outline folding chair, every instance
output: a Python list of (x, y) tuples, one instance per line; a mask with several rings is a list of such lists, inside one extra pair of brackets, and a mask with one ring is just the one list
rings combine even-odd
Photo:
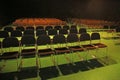
[(36, 32), (36, 36), (44, 35), (48, 35), (47, 34), (46, 30), (42, 29), (37, 29)]
[(103, 43), (101, 43), (101, 41), (100, 34), (98, 33), (92, 33), (91, 36), (91, 44), (93, 45), (98, 49), (102, 48), (106, 48), (106, 57), (107, 55), (107, 45)]
[(13, 28), (11, 27), (6, 27), (5, 26), (4, 31), (10, 32), (13, 31)]
[[(21, 51), (20, 55), (21, 57), (21, 61), (19, 67), (20, 68), (22, 68), (23, 63), (22, 59), (25, 58), (37, 57), (36, 56), (36, 41), (34, 36), (30, 35), (25, 35), (27, 36), (22, 36), (21, 41)], [(37, 62), (36, 63), (37, 65)]]
[(78, 34), (77, 28), (71, 28), (69, 33), (72, 34), (70, 33), (74, 33)]
[(22, 37), (22, 32), (19, 30), (15, 30), (11, 32), (11, 37)]
[(0, 31), (0, 38), (5, 38), (9, 37), (9, 35), (7, 31)]
[(45, 30), (53, 29), (53, 27), (51, 26), (47, 26), (46, 25)]
[[(72, 53), (76, 52), (74, 53), (78, 53), (77, 54), (81, 61), (82, 60), (84, 59), (80, 56), (79, 52), (85, 51), (85, 49), (80, 46), (80, 44), (79, 39), (77, 34), (73, 33), (69, 34), (68, 33), (67, 39), (67, 43), (69, 48), (72, 52)], [(73, 55), (74, 55), (74, 54), (73, 53)], [(73, 56), (72, 57), (73, 59)]]
[(48, 31), (48, 35), (57, 35), (57, 29), (49, 29)]
[(16, 30), (24, 31), (25, 30), (23, 26), (18, 26), (17, 25)]
[[(39, 37), (38, 35), (37, 42), (37, 53), (39, 61), (40, 61), (40, 66), (41, 68), (41, 63), (40, 59), (42, 58), (42, 57), (51, 56), (51, 58), (55, 66), (55, 61), (53, 55), (56, 53), (52, 50), (51, 45), (51, 40), (49, 36), (47, 35), (40, 35)], [(43, 45), (44, 48), (42, 48)], [(39, 56), (40, 58), (39, 60)]]
[(34, 27), (33, 26), (30, 26), (26, 27), (26, 30), (34, 30)]
[(55, 29), (59, 30), (63, 28), (60, 26), (55, 26), (54, 29)]
[(80, 35), (80, 41), (83, 42), (81, 41), (86, 42), (84, 41), (88, 42), (87, 41), (89, 42), (87, 44), (83, 44), (82, 47), (88, 50), (96, 49), (96, 47), (91, 44), (91, 38), (89, 34), (88, 33), (84, 33)]
[[(17, 70), (18, 68), (18, 56), (19, 58), (20, 49), (19, 42), (17, 38), (13, 37), (8, 37), (4, 39), (3, 38), (2, 45), (2, 54), (0, 56), (0, 60), (8, 60), (13, 59), (17, 59), (16, 62), (17, 60)], [(4, 62), (5, 62), (6, 61), (4, 61)]]
[(37, 26), (36, 29), (36, 31), (40, 29), (42, 29), (43, 31), (44, 27), (42, 26)]
[[(88, 52), (89, 53), (85, 56), (87, 56), (89, 54), (90, 54), (89, 51), (89, 50), (93, 50), (97, 48), (95, 46), (91, 44), (91, 39), (89, 34), (87, 33), (82, 33), (80, 36), (80, 43), (84, 43), (80, 45), (84, 48), (88, 51)], [(87, 57), (86, 57), (86, 59), (87, 61)]]
[(72, 28), (77, 29), (77, 26), (75, 25), (71, 25), (71, 27), (69, 28), (74, 29)]
[(86, 28), (80, 28), (79, 30), (79, 34), (86, 33), (87, 33)]
[(61, 54), (65, 54), (65, 58), (66, 58), (68, 62), (72, 63), (72, 62), (67, 56), (66, 57), (67, 53), (71, 53), (70, 49), (67, 47), (66, 43), (66, 39), (64, 35), (62, 34), (58, 34), (60, 35), (55, 35), (53, 38), (53, 42), (52, 43), (57, 45), (57, 47), (54, 47), (55, 53), (56, 53), (57, 61), (57, 66), (58, 64), (58, 55)]
[(68, 30), (66, 29), (60, 29), (59, 32), (59, 34), (65, 34), (63, 35), (68, 34)]
[(65, 25), (64, 24), (63, 29), (65, 29), (69, 30), (71, 28), (69, 26)]
[(34, 30), (28, 30), (30, 29), (26, 30), (25, 30), (23, 34), (25, 36), (26, 35), (30, 35), (34, 36), (35, 34), (34, 35)]

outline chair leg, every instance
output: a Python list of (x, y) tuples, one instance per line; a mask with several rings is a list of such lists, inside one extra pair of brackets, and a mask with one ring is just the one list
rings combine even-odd
[(106, 64), (109, 65), (109, 61), (108, 52), (108, 48), (107, 46), (105, 53)]
[(76, 52), (76, 54), (80, 60), (81, 61), (83, 61), (84, 60), (82, 56), (81, 58), (81, 54), (80, 56), (79, 52)]
[(6, 65), (5, 66), (6, 60), (1, 60), (3, 61), (3, 65), (0, 67), (0, 71), (2, 71), (2, 70)]
[(58, 60), (58, 56), (59, 56), (56, 52), (55, 58), (56, 62), (56, 66), (58, 66), (59, 61)]
[(89, 50), (86, 50), (86, 53), (84, 59), (85, 57), (85, 61), (88, 61), (88, 58)]
[[(97, 53), (100, 54), (100, 58), (103, 58), (102, 62), (106, 65), (109, 65), (109, 58), (108, 58), (108, 48), (98, 48), (99, 51), (99, 49), (102, 50), (105, 49), (105, 51), (101, 51), (101, 53)], [(101, 54), (101, 53), (103, 53)], [(102, 55), (102, 56), (101, 56)], [(99, 56), (98, 57), (99, 57)]]
[(74, 64), (74, 54), (73, 50), (70, 54), (71, 59), (71, 63)]
[(55, 59), (55, 55), (51, 55), (51, 59), (53, 63), (54, 66), (57, 66)]
[(38, 54), (38, 68), (41, 68), (41, 58)]
[(16, 57), (17, 61), (16, 59), (17, 63), (17, 72), (18, 70), (18, 65), (19, 67), (18, 62), (18, 57)]
[(18, 67), (18, 70), (21, 70), (23, 64), (22, 57), (21, 55), (20, 57), (20, 63)]
[(36, 54), (36, 64), (37, 68), (39, 68), (38, 57)]
[[(64, 55), (66, 59), (69, 63), (72, 63), (72, 60), (66, 55), (71, 55), (67, 53), (64, 53)], [(72, 56), (72, 58), (73, 58), (73, 57)]]

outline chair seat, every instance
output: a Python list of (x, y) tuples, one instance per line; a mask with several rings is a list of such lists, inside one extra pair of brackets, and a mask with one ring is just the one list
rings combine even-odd
[(96, 49), (96, 47), (90, 44), (86, 45), (82, 45), (82, 47), (87, 49), (88, 50)]
[(22, 56), (25, 57), (30, 57), (35, 56), (36, 50), (37, 49), (23, 49), (21, 53)]
[(103, 48), (107, 47), (107, 45), (100, 43), (96, 43), (92, 45), (99, 47), (97, 48)]
[(17, 58), (19, 53), (16, 51), (14, 52), (10, 52), (2, 53), (4, 54), (0, 56), (0, 59), (13, 59)]
[(84, 49), (82, 47), (78, 46), (71, 46), (69, 47), (71, 51), (72, 50), (74, 52), (80, 51), (84, 51)]
[(63, 53), (70, 53), (70, 50), (68, 48), (64, 47), (62, 48), (55, 48), (55, 52), (58, 53), (62, 54)]
[(54, 52), (52, 49), (40, 49), (42, 50), (38, 50), (38, 55), (41, 56), (48, 56), (55, 53)]

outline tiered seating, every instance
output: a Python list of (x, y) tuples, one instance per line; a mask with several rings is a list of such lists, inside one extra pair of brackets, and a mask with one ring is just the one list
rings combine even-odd
[[(70, 33), (72, 34), (68, 34), (66, 38), (63, 34), (57, 34), (52, 37), (51, 39), (49, 35), (40, 35), (36, 38), (35, 36), (27, 35), (22, 36), (22, 37), (20, 41), (18, 41), (18, 39), (14, 37), (9, 37), (5, 38), (2, 42), (2, 50), (7, 47), (9, 48), (16, 47), (20, 48), (17, 52), (17, 56), (15, 51), (15, 55), (14, 52), (12, 52), (8, 52), (6, 56), (6, 53), (2, 51), (2, 55), (0, 55), (0, 59), (9, 59), (9, 56), (15, 59), (19, 57), (20, 57), (20, 60), (19, 69), (23, 67), (23, 65), (22, 67), (24, 61), (23, 58), (30, 58), (32, 57), (36, 59), (36, 65), (38, 68), (42, 68), (37, 64), (39, 64), (38, 62), (39, 58), (49, 56), (51, 56), (53, 64), (56, 66), (60, 65), (58, 61), (59, 54), (60, 55), (65, 55), (65, 57), (66, 61), (73, 64), (73, 58), (70, 57), (66, 54), (73, 55), (73, 52), (77, 53), (77, 54), (81, 61), (82, 60), (86, 60), (90, 59), (86, 56), (85, 58), (82, 56), (81, 56), (80, 52), (85, 51), (86, 53), (90, 51), (90, 50), (102, 48), (106, 48), (107, 46), (102, 43), (93, 43), (93, 40), (100, 40), (100, 34), (98, 33), (92, 33), (92, 35), (91, 35), (87, 33), (81, 33), (79, 37), (76, 33)], [(43, 48), (38, 46), (44, 46), (47, 48), (43, 49), (41, 49)], [(88, 41), (90, 43), (84, 43), (84, 41)], [(52, 57), (53, 55), (57, 57), (56, 58)], [(17, 68), (18, 66), (18, 61), (17, 63)], [(5, 47), (4, 45), (5, 42)], [(13, 53), (13, 57), (12, 54), (12, 53)], [(7, 43), (6, 41), (7, 39)]]
[(86, 25), (87, 28), (94, 29), (101, 29), (105, 26), (103, 25), (110, 25), (108, 26), (114, 25), (114, 22), (102, 20), (96, 20), (92, 19), (94, 20), (88, 19), (80, 19), (74, 18), (70, 21), (72, 21), (72, 23), (80, 25)]
[(24, 18), (22, 19), (17, 19), (14, 23), (13, 21), (13, 25), (18, 25), (16, 26), (20, 25), (22, 26), (31, 25), (31, 26), (38, 25), (65, 25), (67, 23), (63, 21), (55, 18)]
[[(10, 36), (15, 37), (22, 37), (24, 35), (33, 35), (34, 36), (35, 34), (35, 38), (36, 37), (40, 35), (44, 35), (42, 34), (47, 35), (52, 35), (53, 36), (58, 34), (62, 34), (66, 35), (70, 33), (73, 33), (80, 34), (84, 32), (87, 32), (86, 28), (82, 28), (78, 29), (77, 26), (73, 25), (71, 27), (66, 25), (62, 26), (59, 25), (58, 27), (58, 25), (54, 26), (49, 26), (51, 25), (47, 26), (36, 26), (36, 29), (34, 26), (30, 26), (22, 27), (24, 26), (13, 27), (15, 28), (11, 27), (7, 27), (3, 29), (4, 30), (0, 32), (2, 34), (0, 36), (4, 36), (8, 34), (7, 38), (8, 37)], [(7, 32), (7, 34), (4, 33), (3, 35), (3, 32)]]

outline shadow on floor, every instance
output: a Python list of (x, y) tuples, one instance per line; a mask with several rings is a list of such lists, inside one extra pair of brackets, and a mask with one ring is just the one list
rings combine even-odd
[(52, 78), (54, 78), (60, 76), (59, 72), (60, 73), (63, 75), (67, 75), (72, 74), (79, 72), (87, 71), (93, 69), (105, 66), (96, 59), (92, 59), (88, 61), (85, 61), (75, 62), (73, 66), (73, 64), (68, 64), (58, 65), (59, 70), (55, 67), (48, 67), (40, 69), (40, 76), (42, 80), (46, 80)]
[[(58, 65), (58, 67), (54, 66), (43, 68), (39, 69), (40, 73), (39, 71), (39, 75), (41, 78), (41, 80), (46, 80), (52, 78), (58, 77), (62, 75), (66, 75), (73, 74), (78, 72), (82, 72), (90, 70), (97, 68), (103, 67), (107, 65), (105, 65), (106, 62), (108, 66), (109, 65), (116, 64), (117, 62), (110, 58), (108, 58), (102, 57), (104, 58), (96, 59), (91, 59), (87, 61), (83, 61), (75, 62), (73, 66), (73, 64), (68, 64)], [(18, 79), (16, 80), (20, 80), (29, 78), (33, 78), (37, 77), (37, 71), (36, 67), (32, 67), (30, 68), (24, 68), (19, 72), (14, 72), (4, 73), (0, 73), (0, 80), (15, 80), (16, 77)]]
[(117, 62), (110, 57), (106, 56), (107, 57), (104, 57), (97, 59), (99, 62), (105, 64), (103, 65), (108, 65), (117, 64)]
[(25, 67), (27, 68), (22, 68), (22, 70), (18, 72), (17, 71), (15, 72), (1, 73), (0, 74), (0, 80), (23, 80), (24, 79), (37, 77), (37, 71), (36, 67)]
[(56, 67), (54, 66), (51, 67), (41, 68), (39, 73), (39, 77), (40, 76), (42, 80), (45, 80), (51, 78), (60, 76), (59, 75), (59, 73)]

